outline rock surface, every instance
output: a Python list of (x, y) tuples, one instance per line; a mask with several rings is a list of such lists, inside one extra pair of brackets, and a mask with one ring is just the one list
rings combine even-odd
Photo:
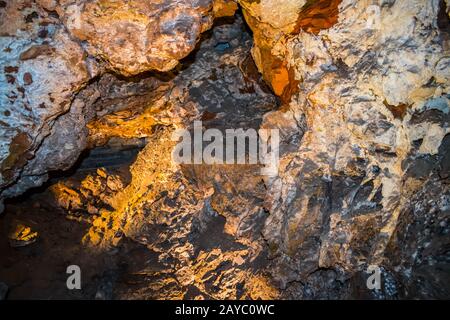
[[(243, 32), (242, 19), (237, 19), (234, 23), (217, 26), (203, 41), (192, 63), (187, 62), (174, 79), (166, 83), (167, 92), (155, 98), (148, 108), (159, 108), (160, 112), (153, 113), (151, 122), (145, 116), (150, 113), (145, 110), (132, 120), (120, 119), (113, 114), (107, 119), (109, 126), (102, 127), (102, 132), (113, 136), (128, 137), (128, 127), (143, 128), (138, 123), (153, 123), (154, 129), (148, 136), (147, 144), (130, 167), (131, 179), (124, 188), (119, 187), (117, 192), (107, 186), (107, 181), (117, 179), (112, 175), (99, 172), (84, 179), (80, 186), (60, 183), (52, 187), (55, 197), (63, 207), (72, 212), (94, 208), (92, 226), (84, 239), (85, 243), (99, 248), (120, 247), (126, 237), (144, 246), (158, 258), (150, 265), (140, 266), (139, 275), (124, 275), (125, 280), (132, 277), (134, 285), (130, 287), (119, 280), (115, 288), (116, 298), (233, 298), (274, 298), (279, 294), (267, 278), (265, 268), (267, 251), (258, 231), (267, 216), (262, 205), (265, 189), (257, 166), (236, 167), (232, 165), (173, 165), (171, 158), (175, 143), (171, 137), (174, 127), (189, 127), (195, 119), (202, 120), (206, 126), (223, 130), (236, 127), (258, 128), (264, 113), (276, 107), (277, 101), (260, 78), (249, 54), (251, 43), (248, 33)], [(90, 128), (94, 140), (98, 131), (98, 123)], [(123, 131), (114, 129), (118, 120)]]
[(0, 136), (0, 203), (3, 211), (3, 199), (19, 195), (29, 188), (41, 185), (48, 178), (47, 173), (52, 170), (67, 169), (72, 166), (83, 149), (87, 147), (87, 123), (98, 115), (108, 114), (107, 106), (102, 110), (93, 110), (92, 106), (107, 89), (97, 87), (96, 80), (109, 70), (127, 76), (151, 70), (167, 71), (175, 67), (178, 61), (194, 49), (201, 33), (211, 27), (214, 17), (234, 14), (233, 6), (228, 1), (220, 0), (216, 4), (209, 0), (190, 1), (170, 0), (157, 2), (147, 1), (46, 1), (19, 0), (3, 2), (0, 8), (1, 25), (0, 44), (1, 91)]
[(72, 4), (61, 7), (62, 17), (70, 33), (79, 40), (87, 42), (87, 50), (89, 54), (106, 60), (110, 68), (124, 75), (134, 75), (149, 70), (169, 71), (175, 67), (180, 59), (184, 57), (194, 49), (200, 34), (211, 27), (213, 19), (211, 12), (213, 4), (212, 0), (196, 0), (192, 1), (182, 0), (148, 1), (112, 1), (96, 1), (92, 2), (76, 1)]
[[(210, 27), (214, 16), (232, 15), (236, 9), (234, 1), (162, 1), (159, 7), (144, 1), (42, 1), (20, 10), (9, 5), (4, 8), (28, 21), (24, 30), (12, 24), (5, 26), (5, 39), (15, 44), (5, 53), (5, 90), (19, 84), (26, 91), (11, 103), (10, 120), (1, 119), (6, 125), (1, 146), (3, 198), (15, 195), (44, 179), (48, 170), (68, 168), (86, 146), (144, 144), (128, 172), (99, 169), (74, 180), (62, 179), (48, 190), (68, 217), (89, 226), (82, 242), (92, 250), (111, 253), (114, 268), (106, 268), (89, 291), (89, 298), (126, 298), (253, 299), (286, 298), (290, 299), (357, 298), (388, 299), (450, 297), (449, 276), (450, 161), (449, 110), (448, 8), (445, 1), (396, 0), (382, 1), (329, 0), (239, 1), (245, 19), (252, 31), (252, 41), (238, 14), (234, 20), (218, 20), (213, 30), (205, 33), (196, 51), (175, 68), (176, 62), (193, 50), (201, 32)], [(276, 128), (280, 130), (280, 165), (277, 177), (260, 177), (258, 166), (196, 165), (175, 165), (170, 158), (175, 144), (170, 135), (175, 128), (190, 128), (194, 120), (202, 120), (206, 128)], [(57, 93), (58, 102), (69, 101), (49, 113), (37, 118), (33, 97), (42, 90), (44, 95)], [(54, 22), (56, 31), (47, 44), (39, 40), (20, 48), (19, 41), (30, 41), (44, 18)], [(45, 67), (58, 62), (52, 69), (62, 70), (64, 82), (48, 75), (50, 85), (35, 84), (41, 60)], [(366, 285), (368, 267), (379, 267), (382, 279), (381, 290), (369, 290)], [(128, 76), (150, 69), (165, 71), (174, 68), (171, 72), (124, 77), (104, 72), (108, 70)], [(137, 257), (125, 266), (119, 266), (123, 257)], [(259, 76), (258, 71), (280, 100), (276, 99)], [(23, 61), (15, 62), (20, 51)], [(67, 150), (53, 147), (67, 145)]]
[[(392, 262), (387, 248), (402, 251), (404, 243), (396, 242), (400, 225), (405, 225), (413, 195), (420, 191), (423, 198), (414, 200), (432, 202), (438, 219), (448, 220), (448, 208), (437, 205), (442, 197), (448, 197), (449, 189), (445, 182), (439, 195), (427, 189), (437, 187), (439, 182), (427, 183), (407, 174), (408, 166), (417, 170), (416, 163), (410, 164), (412, 158), (436, 155), (445, 135), (449, 133), (448, 121), (449, 103), (448, 18), (443, 1), (384, 1), (377, 6), (365, 1), (318, 1), (312, 2), (296, 1), (286, 2), (286, 10), (277, 10), (279, 25), (274, 23), (272, 7), (278, 2), (269, 0), (257, 2), (243, 0), (244, 14), (256, 37), (252, 53), (259, 68), (271, 84), (275, 92), (283, 97), (288, 111), (298, 119), (305, 117), (307, 128), (298, 149), (282, 156), (279, 177), (271, 182), (266, 200), (270, 214), (263, 232), (272, 250), (274, 275), (282, 288), (300, 298), (342, 297), (346, 289), (346, 281), (371, 265), (386, 266), (386, 274), (406, 278), (408, 259)], [(318, 274), (329, 273), (332, 283), (311, 286)], [(275, 124), (284, 110), (264, 116), (269, 125)], [(448, 296), (448, 289), (429, 289), (425, 295)], [(435, 252), (435, 260), (448, 260), (448, 254)], [(384, 296), (393, 297), (401, 293), (385, 290)], [(301, 8), (297, 18), (289, 6)], [(403, 294), (411, 291), (404, 282)], [(443, 226), (443, 234), (448, 236), (448, 229)], [(443, 238), (438, 246), (446, 247)], [(425, 175), (431, 174), (430, 168)]]

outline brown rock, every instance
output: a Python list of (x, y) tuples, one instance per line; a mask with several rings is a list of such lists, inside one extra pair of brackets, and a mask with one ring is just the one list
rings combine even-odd
[(49, 55), (56, 51), (51, 47), (48, 45), (36, 45), (38, 46), (33, 46), (31, 47), (27, 50), (21, 53), (19, 57), (20, 60), (25, 60), (34, 59), (40, 56), (41, 55)]
[(25, 85), (31, 85), (33, 83), (33, 79), (31, 73), (27, 72), (25, 73), (24, 73), (23, 77), (23, 81)]
[(212, 7), (212, 0), (198, 0), (194, 1), (178, 0), (166, 0), (158, 2), (138, 1), (132, 1), (121, 3), (114, 1), (95, 1), (87, 3), (83, 6), (75, 4), (67, 6), (64, 11), (64, 20), (67, 27), (74, 36), (89, 43), (88, 50), (91, 54), (101, 57), (108, 61), (109, 67), (125, 75), (132, 75), (153, 69), (161, 71), (167, 71), (173, 69), (181, 59), (194, 49), (199, 38), (200, 33), (205, 31), (211, 27), (213, 18)]

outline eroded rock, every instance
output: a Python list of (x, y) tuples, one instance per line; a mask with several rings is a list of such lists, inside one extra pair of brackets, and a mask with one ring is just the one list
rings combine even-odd
[(87, 124), (94, 116), (107, 114), (110, 110), (98, 110), (92, 106), (107, 89), (98, 86), (94, 81), (108, 70), (128, 76), (151, 70), (167, 71), (175, 67), (180, 59), (184, 57), (194, 49), (202, 33), (211, 27), (214, 17), (232, 15), (237, 7), (227, 1), (220, 1), (216, 4), (209, 0), (191, 1), (180, 1), (170, 0), (156, 3), (149, 1), (42, 1), (19, 0), (5, 3), (0, 9), (2, 32), (0, 36), (1, 100), (0, 128), (1, 132), (0, 151), (1, 174), (0, 178), (1, 200), (18, 195), (31, 187), (41, 185), (47, 178), (47, 173), (52, 170), (66, 169), (73, 165), (81, 151), (87, 147)]
[[(266, 223), (264, 234), (272, 249), (274, 274), (281, 287), (297, 297), (322, 297), (323, 287), (313, 279), (321, 269), (332, 270), (338, 283), (364, 271), (369, 264), (380, 265), (389, 264), (386, 247), (403, 218), (400, 213), (408, 206), (410, 192), (417, 192), (420, 187), (407, 182), (402, 162), (411, 154), (436, 154), (443, 138), (449, 131), (447, 120), (418, 120), (417, 115), (423, 113), (428, 106), (448, 112), (448, 67), (444, 67), (448, 50), (447, 33), (438, 27), (437, 21), (442, 9), (440, 1), (390, 1), (375, 5), (351, 1), (320, 1), (314, 2), (294, 1), (298, 6), (298, 20), (292, 10), (278, 10), (276, 14), (282, 14), (285, 24), (273, 23), (271, 5), (275, 5), (273, 1), (242, 1), (245, 16), (255, 34), (255, 46), (252, 52), (258, 67), (277, 94), (283, 97), (288, 91), (291, 95), (289, 99), (284, 98), (286, 109), (298, 119), (304, 117), (307, 127), (298, 149), (284, 154), (282, 158), (279, 177), (270, 183), (267, 205), (271, 214)], [(329, 297), (342, 296), (349, 288), (344, 285)], [(297, 281), (304, 283), (316, 282), (316, 291), (307, 285), (298, 285)], [(424, 197), (429, 199), (426, 186), (421, 184)], [(279, 116), (266, 116), (270, 124)], [(280, 123), (281, 129), (290, 128), (290, 124)], [(442, 295), (441, 291), (436, 290), (429, 294)], [(293, 6), (288, 1), (286, 7)], [(418, 142), (419, 148), (413, 146)]]
[(201, 33), (212, 27), (213, 17), (211, 13), (213, 0), (184, 1), (180, 0), (154, 1), (113, 1), (77, 2), (61, 7), (62, 16), (66, 26), (73, 36), (88, 43), (87, 50), (90, 54), (105, 59), (108, 63), (109, 67), (125, 75), (134, 75), (149, 70), (169, 71), (175, 67), (180, 59), (185, 57), (194, 49)]
[[(127, 78), (107, 74), (87, 85), (84, 77), (78, 85), (87, 87), (74, 96), (72, 89), (64, 91), (73, 101), (49, 128), (39, 150), (33, 144), (40, 131), (30, 130), (8, 136), (1, 173), (9, 183), (21, 179), (3, 194), (14, 196), (44, 177), (48, 169), (66, 167), (85, 145), (96, 146), (122, 139), (145, 139), (145, 145), (130, 168), (130, 178), (105, 170), (97, 170), (76, 183), (62, 181), (51, 188), (58, 203), (71, 217), (90, 225), (83, 243), (99, 250), (122, 249), (139, 257), (118, 279), (106, 272), (97, 291), (99, 298), (111, 297), (134, 298), (250, 299), (287, 298), (312, 299), (377, 298), (448, 298), (449, 171), (449, 110), (448, 9), (443, 1), (382, 1), (377, 5), (366, 1), (241, 0), (242, 11), (253, 32), (252, 60), (247, 54), (252, 42), (239, 23), (221, 24), (205, 36), (197, 52), (169, 73)], [(223, 0), (188, 3), (184, 1), (141, 2), (95, 1), (41, 1), (47, 10), (56, 10), (73, 38), (67, 40), (83, 53), (87, 79), (106, 70), (132, 75), (150, 69), (169, 70), (195, 46), (200, 32), (211, 26), (211, 17), (232, 14), (236, 4)], [(173, 129), (191, 127), (193, 120), (202, 120), (206, 128), (276, 128), (280, 130), (280, 165), (277, 177), (259, 177), (257, 166), (175, 165), (171, 160)], [(58, 54), (58, 47), (38, 41), (20, 51), (21, 63), (5, 65), (5, 82), (12, 88), (20, 83), (23, 92), (38, 85), (39, 76), (21, 65)], [(382, 290), (369, 291), (365, 284), (368, 266), (377, 266), (382, 273)], [(24, 19), (29, 25), (42, 18), (30, 9)], [(258, 75), (258, 70), (281, 101), (281, 107)], [(71, 151), (52, 150), (50, 146), (66, 143)], [(16, 24), (5, 26), (5, 33), (15, 31)], [(149, 26), (153, 18), (158, 28)], [(63, 29), (60, 37), (69, 37)], [(130, 278), (134, 286), (125, 285)]]

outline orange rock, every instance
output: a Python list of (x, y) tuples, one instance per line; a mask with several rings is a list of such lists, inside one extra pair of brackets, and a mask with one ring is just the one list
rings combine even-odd
[(213, 9), (214, 17), (218, 18), (220, 17), (233, 16), (238, 8), (237, 3), (232, 0), (217, 0), (214, 2)]
[(327, 29), (332, 27), (338, 20), (338, 14), (339, 12), (338, 7), (342, 0), (323, 0), (315, 1), (309, 0), (303, 7), (298, 17), (297, 23), (292, 33), (296, 34), (300, 32), (300, 30), (304, 30), (311, 33), (317, 34), (323, 29)]

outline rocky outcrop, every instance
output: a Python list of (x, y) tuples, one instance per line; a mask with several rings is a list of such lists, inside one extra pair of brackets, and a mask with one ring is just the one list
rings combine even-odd
[[(48, 1), (8, 3), (0, 9), (22, 19), (4, 26), (2, 66), (5, 70), (2, 103), (9, 106), (0, 116), (4, 138), (0, 145), (3, 197), (13, 196), (45, 180), (47, 171), (69, 167), (83, 148), (131, 139), (145, 139), (145, 146), (131, 166), (129, 177), (100, 169), (84, 177), (81, 182), (61, 181), (50, 188), (58, 204), (71, 217), (87, 222), (90, 227), (83, 241), (98, 250), (117, 248), (131, 254), (129, 240), (153, 254), (154, 265), (135, 263), (132, 275), (133, 288), (118, 281), (114, 295), (123, 298), (376, 298), (449, 298), (449, 250), (449, 108), (448, 7), (446, 1), (396, 0), (374, 1), (336, 0), (238, 1), (253, 36), (252, 42), (238, 15), (233, 22), (222, 21), (210, 32), (205, 33), (197, 52), (175, 68), (177, 61), (194, 49), (201, 33), (211, 26), (213, 17), (232, 15), (237, 7), (234, 1), (213, 1), (162, 1), (158, 3), (142, 1)], [(260, 177), (258, 166), (176, 165), (171, 160), (173, 129), (191, 127), (194, 120), (202, 120), (206, 128), (276, 128), (280, 130), (280, 164), (277, 177)], [(380, 268), (383, 288), (371, 291), (365, 287), (369, 266)], [(259, 77), (258, 71), (281, 102), (281, 106)], [(152, 69), (171, 72), (137, 74)]]
[(175, 67), (180, 59), (184, 57), (194, 49), (200, 34), (211, 27), (214, 18), (211, 13), (212, 1), (198, 0), (199, 1), (170, 0), (157, 2), (147, 1), (114, 1), (76, 2), (65, 7), (62, 13), (65, 24), (70, 33), (79, 40), (88, 42), (86, 48), (88, 53), (94, 56), (103, 58), (108, 63), (108, 67), (124, 75), (134, 75), (149, 70), (169, 71)]
[[(406, 174), (410, 158), (437, 155), (442, 139), (449, 133), (448, 116), (449, 62), (448, 57), (448, 17), (445, 13), (445, 3), (441, 1), (383, 1), (375, 5), (365, 1), (287, 1), (280, 10), (272, 10), (279, 2), (266, 0), (256, 2), (243, 0), (242, 4), (246, 18), (255, 35), (255, 46), (252, 52), (259, 69), (286, 104), (285, 110), (266, 115), (266, 122), (272, 126), (282, 114), (290, 113), (297, 119), (306, 118), (307, 129), (296, 151), (283, 154), (278, 178), (271, 181), (266, 201), (270, 214), (263, 232), (272, 251), (274, 275), (283, 289), (299, 298), (323, 297), (325, 287), (314, 282), (318, 272), (331, 274), (333, 290), (329, 291), (328, 297), (342, 297), (346, 281), (371, 265), (390, 265), (385, 274), (406, 277), (405, 260), (389, 261), (387, 246), (403, 246), (393, 240), (405, 218), (403, 213), (411, 203), (411, 195), (421, 191), (424, 198), (432, 202), (449, 195), (447, 187), (439, 197), (427, 192), (428, 185)], [(448, 221), (448, 208), (436, 205), (438, 220)], [(384, 296), (395, 296), (397, 292), (384, 290)], [(443, 295), (442, 291), (437, 290), (430, 294)]]
[[(125, 285), (121, 280), (115, 284), (114, 297), (133, 299), (152, 298), (238, 299), (242, 298), (263, 299), (275, 298), (279, 295), (267, 274), (267, 248), (259, 233), (267, 216), (263, 206), (265, 190), (259, 166), (209, 165), (178, 165), (172, 162), (172, 152), (176, 142), (171, 138), (175, 128), (189, 128), (195, 120), (201, 120), (206, 127), (222, 130), (235, 127), (258, 128), (264, 113), (277, 107), (277, 100), (260, 77), (249, 53), (252, 42), (244, 28), (242, 19), (238, 17), (232, 21), (218, 25), (203, 40), (194, 60), (187, 62), (172, 79), (166, 79), (162, 88), (167, 88), (155, 95), (145, 109), (131, 116), (135, 107), (132, 103), (125, 111), (119, 111), (90, 124), (91, 139), (146, 137), (146, 144), (130, 167), (130, 179), (126, 181), (110, 170), (99, 170), (88, 175), (78, 184), (69, 179), (53, 185), (51, 191), (59, 206), (63, 207), (71, 218), (89, 222), (91, 227), (83, 239), (85, 244), (98, 250), (124, 249), (127, 238), (144, 247), (155, 256), (150, 263), (133, 265), (134, 274), (123, 274), (124, 279), (131, 277), (134, 285)], [(127, 104), (128, 99), (114, 101)]]
[(15, 196), (34, 186), (38, 186), (47, 179), (47, 173), (52, 170), (68, 169), (86, 146), (87, 131), (86, 124), (98, 115), (108, 114), (108, 110), (93, 110), (92, 105), (104, 93), (94, 84), (84, 88), (109, 70), (127, 76), (150, 70), (167, 71), (175, 67), (178, 61), (194, 49), (201, 33), (211, 27), (214, 17), (233, 14), (236, 7), (234, 2), (221, 0), (216, 3), (208, 0), (190, 1), (171, 0), (154, 3), (150, 1), (43, 1), (18, 0), (1, 2), (0, 66), (2, 70), (0, 103), (2, 107), (0, 118), (1, 139), (0, 144), (0, 160), (1, 168), (0, 185), (1, 199)]
[[(61, 144), (59, 150), (48, 151), (40, 147), (46, 137), (57, 137), (53, 133), (56, 122), (70, 121), (67, 113), (76, 94), (90, 78), (82, 47), (71, 39), (54, 14), (41, 9), (34, 3), (13, 1), (0, 8), (0, 12), (2, 16), (1, 55), (2, 83), (0, 87), (2, 92), (0, 96), (2, 108), (1, 116), (1, 145), (0, 150), (2, 198), (15, 195), (34, 185), (41, 183), (50, 166), (58, 167), (58, 162), (67, 167), (72, 162), (70, 151), (76, 149), (76, 132), (66, 145)], [(27, 165), (34, 158), (37, 166)], [(65, 136), (63, 130), (61, 136)]]

